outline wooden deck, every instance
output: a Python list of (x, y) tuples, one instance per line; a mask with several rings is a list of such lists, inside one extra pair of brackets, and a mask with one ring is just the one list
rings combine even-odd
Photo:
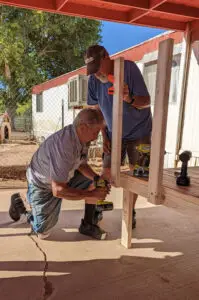
[[(175, 172), (180, 172), (180, 169), (165, 169), (163, 173), (163, 185), (162, 196), (163, 194), (162, 205), (165, 200), (172, 200), (174, 201), (179, 199), (199, 205), (199, 167), (189, 167), (188, 170), (188, 174), (190, 177), (191, 183), (189, 187), (181, 187), (176, 185), (176, 179)], [(132, 192), (142, 196), (148, 198), (148, 181), (143, 179), (136, 178), (132, 176), (132, 172), (128, 171), (129, 172), (121, 172), (121, 186), (126, 189)]]

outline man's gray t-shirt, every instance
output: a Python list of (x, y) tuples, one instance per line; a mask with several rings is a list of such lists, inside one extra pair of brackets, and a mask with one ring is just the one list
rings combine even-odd
[[(138, 140), (144, 137), (151, 135), (152, 127), (152, 122), (151, 109), (147, 108), (139, 110), (125, 102), (123, 102), (123, 127), (122, 138), (125, 140)], [(113, 96), (108, 94), (108, 90), (112, 85), (112, 83), (103, 83), (94, 76), (96, 75), (90, 75), (88, 83), (88, 97), (87, 101), (88, 105), (99, 105), (107, 125), (108, 134), (111, 139), (112, 133), (112, 118), (113, 100)], [(128, 85), (129, 91), (132, 96), (149, 96), (149, 94), (142, 75), (139, 69), (135, 63), (131, 61), (125, 60), (124, 65), (124, 82)]]
[(39, 148), (33, 156), (29, 167), (27, 172), (27, 176), (28, 182), (31, 182), (37, 186), (43, 188), (51, 188), (51, 181), (64, 182), (68, 182), (73, 176), (75, 170), (79, 168), (80, 164), (86, 159), (84, 151), (82, 151), (86, 148), (82, 146), (80, 142), (73, 124), (65, 127), (61, 130), (53, 134), (43, 142)]

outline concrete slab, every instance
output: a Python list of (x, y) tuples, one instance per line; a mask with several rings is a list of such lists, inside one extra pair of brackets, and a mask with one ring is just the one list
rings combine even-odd
[(138, 226), (133, 235), (132, 243), (132, 249), (126, 250), (120, 245), (121, 223), (121, 189), (113, 189), (110, 197), (115, 203), (115, 211), (105, 213), (101, 226), (109, 232), (108, 239), (104, 241), (95, 241), (78, 233), (78, 228), (83, 212), (84, 202), (63, 201), (62, 209), (59, 221), (51, 237), (45, 241), (40, 241), (34, 236), (29, 236), (30, 229), (23, 219), (16, 223), (11, 222), (8, 215), (9, 198), (13, 191), (1, 191), (0, 198), (0, 300), (60, 300), (64, 299), (75, 300), (85, 299), (106, 300), (125, 299), (130, 300), (134, 298), (141, 300), (149, 299), (156, 300), (178, 299), (183, 300), (199, 300), (199, 266), (197, 262), (199, 258), (199, 245), (198, 208), (191, 206), (179, 209), (160, 206), (156, 207), (149, 203), (144, 199), (140, 198), (137, 207)]

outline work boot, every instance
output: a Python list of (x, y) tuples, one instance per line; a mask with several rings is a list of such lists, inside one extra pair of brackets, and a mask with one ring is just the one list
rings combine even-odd
[(16, 222), (20, 220), (21, 215), (26, 213), (26, 209), (23, 202), (22, 198), (21, 198), (19, 193), (16, 193), (11, 196), (11, 202), (9, 210), (9, 214), (12, 220)]
[(83, 218), (81, 221), (81, 224), (79, 228), (79, 232), (82, 234), (89, 236), (98, 240), (104, 240), (106, 237), (106, 232), (103, 230), (97, 225), (87, 223)]
[(133, 213), (132, 222), (132, 229), (135, 229), (136, 227), (136, 213), (135, 209), (133, 209)]

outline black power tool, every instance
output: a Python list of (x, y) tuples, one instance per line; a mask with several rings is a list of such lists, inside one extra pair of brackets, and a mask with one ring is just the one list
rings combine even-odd
[(182, 163), (180, 175), (178, 176), (176, 180), (176, 184), (180, 186), (189, 186), (190, 184), (190, 177), (188, 177), (187, 172), (188, 162), (191, 158), (192, 157), (192, 153), (189, 151), (183, 151), (179, 156), (179, 158)]
[(150, 157), (151, 145), (149, 144), (141, 144), (137, 146), (136, 149), (138, 153), (138, 159), (134, 167), (133, 174), (136, 177), (140, 177), (147, 178), (149, 177), (149, 173)]

